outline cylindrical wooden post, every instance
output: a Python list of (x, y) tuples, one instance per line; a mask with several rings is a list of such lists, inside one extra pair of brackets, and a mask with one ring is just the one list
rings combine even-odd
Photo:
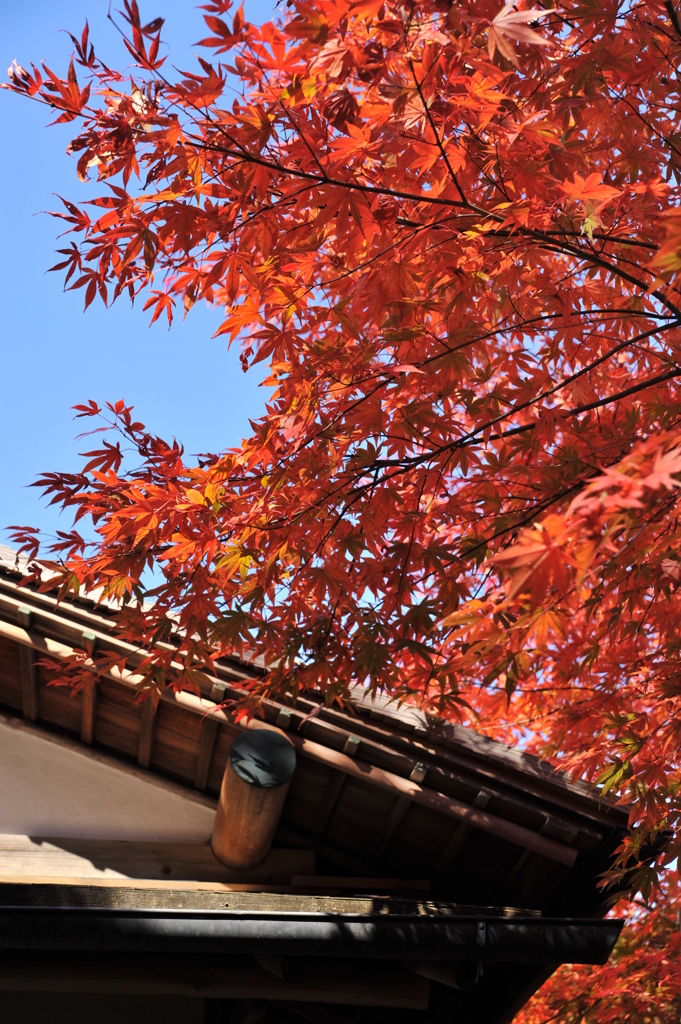
[(284, 734), (273, 729), (257, 729), (243, 733), (233, 741), (223, 779), (211, 841), (214, 854), (225, 865), (238, 870), (247, 870), (261, 863), (269, 851), (296, 763), (296, 755), (292, 744)]

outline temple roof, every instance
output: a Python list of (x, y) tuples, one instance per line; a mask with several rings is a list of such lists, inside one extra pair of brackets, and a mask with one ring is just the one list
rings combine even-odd
[[(264, 723), (287, 732), (299, 757), (267, 866), (246, 878), (217, 864), (207, 845), (126, 843), (99, 839), (29, 839), (40, 849), (47, 877), (50, 851), (72, 858), (67, 867), (71, 881), (84, 874), (95, 884), (107, 871), (122, 879), (136, 879), (149, 894), (162, 884), (227, 887), (224, 892), (284, 893), (293, 898), (357, 898), (362, 892), (384, 900), (426, 898), (444, 905), (483, 908), (482, 918), (513, 908), (527, 920), (599, 919), (606, 912), (605, 897), (598, 884), (627, 828), (627, 809), (608, 804), (599, 793), (531, 756), (462, 727), (355, 687), (346, 708), (327, 707), (314, 695), (263, 703)], [(157, 780), (212, 807), (218, 794), (232, 740), (243, 730), (230, 712), (230, 700), (242, 697), (244, 683), (260, 673), (260, 667), (234, 658), (217, 663), (215, 677), (202, 676), (201, 695), (167, 691), (158, 704), (139, 700), (134, 671), (145, 654), (119, 638), (115, 606), (84, 598), (58, 603), (55, 596), (21, 584), (26, 568), (9, 549), (0, 549), (0, 709), (32, 734), (107, 758), (122, 771)], [(530, 963), (494, 963), (485, 977), (498, 979), (465, 998), (462, 1019), (506, 1020), (547, 975), (546, 961)], [(127, 668), (99, 680), (94, 693), (73, 695), (67, 688), (52, 686), (40, 663), (41, 656), (64, 657), (86, 645), (121, 654)], [(0, 850), (0, 882), (16, 884), (30, 850), (16, 850), (14, 874)]]

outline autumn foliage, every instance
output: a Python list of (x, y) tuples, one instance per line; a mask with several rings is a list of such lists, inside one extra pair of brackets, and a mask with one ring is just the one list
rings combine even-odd
[[(333, 701), (355, 680), (525, 746), (604, 787), (605, 798), (629, 801), (633, 831), (610, 881), (616, 887), (634, 869), (642, 898), (614, 962), (600, 973), (562, 970), (524, 1012), (526, 1021), (678, 1020), (681, 1012), (676, 875), (669, 872), (680, 850), (681, 536), (677, 521), (681, 482), (681, 79), (681, 27), (674, 3), (581, 0), (501, 7), (497, 0), (290, 0), (273, 23), (253, 27), (225, 0), (205, 4), (204, 58), (178, 78), (168, 70), (160, 18), (145, 24), (134, 0), (127, 0), (118, 24), (134, 64), (132, 76), (100, 63), (84, 30), (65, 79), (46, 69), (12, 67), (8, 88), (46, 103), (77, 132), (70, 148), (94, 198), (56, 213), (68, 231), (57, 269), (90, 302), (134, 298), (156, 319), (187, 314), (199, 299), (221, 308), (224, 342), (241, 344), (244, 371), (256, 361), (269, 365), (267, 413), (239, 448), (193, 460), (146, 429), (122, 402), (78, 406), (78, 415), (110, 430), (77, 474), (46, 473), (39, 485), (77, 521), (50, 546), (67, 590), (100, 588), (123, 602), (122, 630), (148, 647), (147, 685), (192, 687), (195, 673), (227, 650), (263, 658), (268, 670), (252, 696), (316, 687)], [(179, 623), (182, 672), (173, 672), (163, 640)], [(207, 383), (225, 402), (238, 382), (214, 380), (207, 367)], [(38, 534), (25, 528), (14, 535), (33, 557), (38, 553)]]

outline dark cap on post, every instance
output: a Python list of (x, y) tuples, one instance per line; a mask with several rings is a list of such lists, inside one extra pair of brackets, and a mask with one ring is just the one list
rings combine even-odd
[(231, 766), (238, 778), (254, 787), (268, 789), (284, 785), (289, 781), (296, 767), (296, 755), (293, 746), (284, 735), (273, 730), (260, 729), (246, 732), (234, 740), (229, 751), (229, 759)]
[(235, 738), (230, 748), (228, 760), (223, 778), (211, 843), (214, 854), (223, 864), (238, 870), (247, 870), (260, 864), (268, 854), (280, 817), (288, 788), (296, 766), (295, 750), (286, 735), (273, 728), (251, 729)]

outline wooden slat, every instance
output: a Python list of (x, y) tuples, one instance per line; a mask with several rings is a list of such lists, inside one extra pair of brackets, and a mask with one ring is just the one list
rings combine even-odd
[(410, 807), (412, 802), (410, 798), (405, 796), (399, 796), (396, 801), (385, 824), (380, 841), (372, 857), (373, 861), (379, 861), (383, 856), (391, 842)]
[(209, 717), (204, 720), (202, 732), (201, 743), (194, 781), (194, 787), (202, 792), (206, 789), (211, 767), (212, 758), (218, 733), (219, 725), (215, 719)]
[[(97, 687), (94, 681), (92, 685), (84, 687), (82, 695), (81, 741), (91, 746), (94, 742), (97, 705)], [(81, 638), (82, 648), (92, 655), (97, 645), (97, 637), (94, 631), (87, 629), (82, 631)]]
[[(500, 898), (509, 891), (513, 883), (517, 881), (531, 855), (530, 850), (525, 850), (517, 859), (514, 865), (501, 884), (494, 892), (494, 898)], [(557, 823), (548, 815), (541, 830), (541, 834), (559, 838), (565, 841), (570, 841), (570, 834), (566, 835), (562, 825)], [(534, 865), (531, 875), (531, 881), (521, 886), (523, 893), (523, 898), (544, 879), (546, 869), (538, 865)]]
[[(20, 646), (19, 653), (22, 700), (22, 709), (24, 717), (31, 721), (36, 721), (38, 714), (38, 691), (35, 664), (35, 653), (32, 647)], [(17, 623), (24, 629), (30, 629), (32, 617), (31, 609), (25, 605), (20, 605), (17, 609)]]
[(153, 747), (155, 725), (156, 711), (154, 700), (150, 697), (143, 702), (140, 735), (138, 753), (138, 764), (143, 767), (148, 768), (151, 762)]
[(137, 761), (142, 712), (142, 705), (135, 700), (130, 688), (121, 683), (101, 677), (98, 681), (97, 706), (97, 744)]
[[(442, 855), (436, 867), (436, 873), (443, 873), (450, 868), (472, 830), (471, 826), (463, 822), (457, 828)], [(482, 809), (486, 807), (492, 795), (485, 789), (481, 789), (476, 796), (473, 802), (473, 806)]]
[[(201, 744), (203, 722), (212, 705), (208, 704), (203, 715), (187, 715), (177, 703), (161, 699), (157, 706), (152, 757), (152, 765), (156, 771), (167, 773), (193, 787), (196, 771), (197, 760)], [(217, 713), (213, 711), (209, 717), (215, 717)]]
[(82, 701), (79, 695), (75, 700), (70, 687), (51, 685), (51, 673), (44, 670), (40, 664), (40, 657), (36, 654), (36, 670), (38, 686), (38, 698), (39, 720), (46, 726), (50, 728), (56, 727), (60, 730), (65, 730), (76, 737), (80, 749), (90, 749), (86, 744), (82, 744), (80, 738), (82, 722)]
[(336, 865), (342, 870), (360, 875), (371, 869), (364, 860), (344, 850), (339, 849), (324, 841), (307, 834), (288, 824), (280, 822), (275, 837), (276, 841), (293, 844), (316, 852), (323, 860)]
[(97, 698), (97, 687), (95, 682), (83, 688), (82, 693), (81, 732), (81, 741), (89, 745), (93, 745), (95, 733), (96, 710)]
[(347, 776), (343, 773), (337, 771), (332, 774), (326, 787), (320, 805), (318, 812), (315, 818), (312, 834), (317, 838), (321, 838), (325, 831), (341, 792)]
[(22, 708), (24, 717), (31, 721), (36, 721), (38, 717), (38, 695), (37, 678), (35, 664), (35, 655), (32, 648), (22, 646), (19, 651), (21, 680), (22, 702)]

